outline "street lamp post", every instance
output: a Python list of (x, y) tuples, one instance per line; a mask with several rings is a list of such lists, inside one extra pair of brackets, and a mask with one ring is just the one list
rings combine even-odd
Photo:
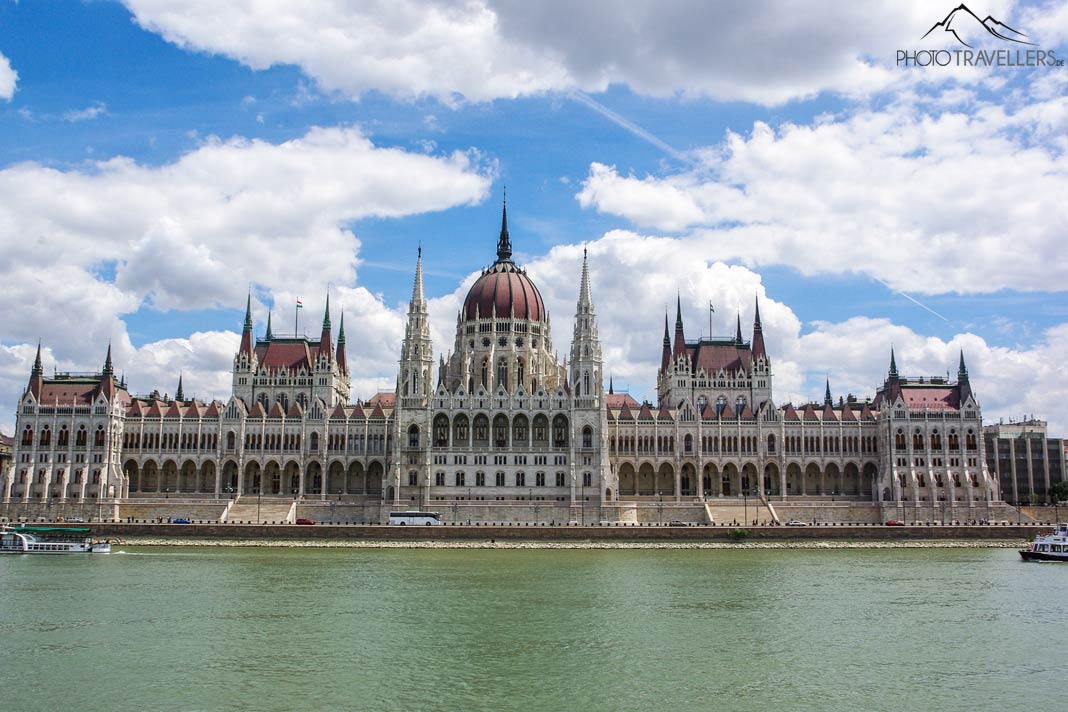
[(662, 491), (658, 491), (659, 502), (658, 507), (658, 523), (661, 527), (663, 524), (662, 518), (663, 510), (663, 496)]
[(261, 508), (261, 503), (262, 485), (257, 490), (257, 522), (260, 522)]
[(748, 523), (747, 502), (748, 490), (743, 488), (742, 492), (743, 498), (743, 526)]

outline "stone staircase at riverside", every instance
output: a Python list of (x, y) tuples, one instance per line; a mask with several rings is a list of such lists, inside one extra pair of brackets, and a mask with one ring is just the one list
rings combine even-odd
[(764, 503), (758, 498), (751, 498), (746, 506), (741, 503), (729, 502), (719, 502), (711, 499), (707, 503), (707, 510), (715, 525), (729, 525), (736, 521), (742, 526), (750, 526), (753, 520), (771, 524), (774, 520), (772, 513)]
[(224, 521), (228, 523), (251, 522), (257, 523), (266, 522), (279, 522), (293, 524), (294, 500), (290, 499), (273, 498), (263, 497), (259, 501), (254, 497), (239, 497), (231, 507)]

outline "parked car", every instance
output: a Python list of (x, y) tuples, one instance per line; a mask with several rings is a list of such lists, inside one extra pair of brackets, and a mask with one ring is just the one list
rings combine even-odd
[(885, 522), (885, 526), (905, 526), (905, 522), (898, 520), (890, 519)]
[(306, 518), (299, 518), (295, 521), (297, 525), (314, 525), (315, 523), (314, 521)]
[(786, 522), (785, 526), (809, 526), (806, 522), (798, 520), (791, 520)]
[(85, 519), (82, 517), (65, 517), (65, 521), (69, 523), (84, 523)]
[(187, 518), (178, 518), (170, 520), (172, 524), (191, 524), (191, 520)]
[(685, 522), (678, 520), (673, 520), (669, 522), (669, 526), (687, 526), (689, 525)]

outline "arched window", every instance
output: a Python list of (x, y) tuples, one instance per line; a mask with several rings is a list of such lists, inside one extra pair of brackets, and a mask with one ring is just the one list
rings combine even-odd
[(767, 447), (769, 455), (775, 453), (775, 434), (769, 434), (767, 441)]
[(282, 393), (277, 395), (276, 401), (280, 404), (283, 411), (288, 411), (289, 400), (287, 394)]
[(693, 450), (693, 438), (691, 434), (686, 434), (684, 438), (684, 449), (686, 453), (691, 453)]
[(303, 393), (299, 393), (296, 398), (297, 403), (301, 406), (302, 409), (306, 410), (308, 401), (307, 400), (307, 395)]
[(408, 446), (413, 448), (419, 446), (419, 429), (417, 425), (414, 424), (409, 427), (408, 432)]
[(584, 426), (582, 433), (582, 447), (588, 449), (593, 447), (592, 442), (593, 432), (591, 426)]
[(973, 430), (969, 429), (966, 435), (966, 448), (969, 450), (975, 450), (977, 447), (977, 443), (975, 434)]
[(922, 450), (924, 447), (924, 440), (921, 432), (918, 428), (914, 433), (913, 440), (913, 450)]
[(583, 375), (583, 392), (588, 395), (590, 394), (590, 375), (587, 370)]
[(22, 436), (21, 445), (24, 446), (32, 446), (33, 436), (33, 432), (31, 426), (27, 425), (23, 432)]
[(266, 393), (261, 392), (257, 399), (265, 411), (269, 409), (269, 399)]
[(49, 447), (51, 443), (51, 432), (48, 425), (44, 425), (39, 437), (39, 447)]
[(499, 387), (508, 388), (507, 377), (507, 361), (504, 357), (498, 360), (497, 375), (497, 381), (496, 386)]
[(902, 449), (902, 450), (906, 448), (906, 442), (904, 433), (902, 429), (898, 429), (895, 435), (895, 449)]
[(105, 432), (103, 426), (98, 426), (98, 427), (95, 433), (94, 441), (94, 445), (98, 447), (102, 447), (105, 443)]
[(488, 388), (488, 359), (483, 359), (481, 366), (481, 384), (484, 388)]
[(309, 442), (311, 452), (312, 451), (318, 451), (319, 447), (319, 432), (311, 432)]
[(557, 415), (553, 420), (553, 447), (566, 447), (568, 443), (568, 425), (567, 418), (562, 415)]
[(236, 436), (235, 432), (231, 431), (227, 433), (227, 439), (226, 441), (228, 450), (233, 450), (236, 446)]
[(58, 438), (58, 446), (64, 447), (69, 445), (69, 432), (66, 426), (67, 425), (63, 425), (59, 433)]
[(525, 364), (523, 359), (519, 358), (517, 362), (517, 377), (516, 382), (517, 386), (522, 385), (525, 380)]

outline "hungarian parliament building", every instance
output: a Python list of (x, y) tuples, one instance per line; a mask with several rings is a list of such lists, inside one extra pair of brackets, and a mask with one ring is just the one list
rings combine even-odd
[(180, 377), (174, 398), (132, 395), (115, 373), (110, 347), (100, 373), (46, 375), (39, 350), (18, 408), (12, 462), (0, 479), (2, 503), (118, 504), (152, 500), (231, 502), (243, 498), (363, 507), (363, 513), (393, 509), (447, 509), (459, 501), (488, 522), (541, 505), (560, 521), (589, 506), (597, 506), (600, 518), (621, 520), (644, 503), (693, 506), (745, 498), (766, 504), (830, 500), (886, 506), (949, 504), (963, 518), (1000, 499), (997, 484), (987, 470), (980, 413), (962, 353), (955, 382), (945, 377), (902, 378), (890, 348), (888, 374), (871, 399), (832, 398), (829, 386), (822, 402), (778, 404), (773, 398), (774, 363), (766, 349), (758, 302), (748, 340), (739, 316), (734, 337), (687, 340), (679, 301), (672, 332), (666, 315), (655, 402), (639, 402), (606, 386), (593, 289), (584, 253), (568, 359), (557, 362), (550, 317), (537, 286), (513, 258), (505, 206), (495, 259), (474, 282), (457, 316), (455, 339), (449, 354), (434, 358), (419, 250), (394, 390), (352, 402), (343, 317), (335, 334), (327, 300), (320, 338), (276, 336), (268, 319), (263, 338), (254, 336), (250, 297), (232, 372), (232, 393), (227, 401), (186, 399)]

